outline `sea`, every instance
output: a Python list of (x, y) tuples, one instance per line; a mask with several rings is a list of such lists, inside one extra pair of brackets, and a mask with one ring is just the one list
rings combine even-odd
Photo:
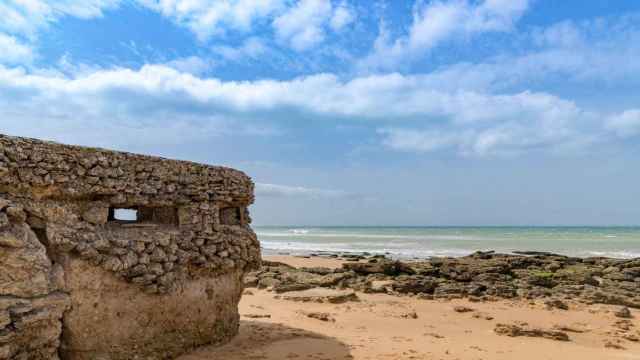
[(346, 253), (356, 253), (385, 254), (390, 257), (403, 259), (426, 258), (440, 256), (458, 257), (467, 255), (479, 250), (484, 251), (492, 250), (503, 253), (512, 253), (516, 251), (540, 251), (580, 257), (640, 258), (640, 227), (395, 227), (359, 227), (273, 226), (255, 226), (255, 230), (261, 243), (263, 254), (271, 255), (280, 254), (300, 255)]

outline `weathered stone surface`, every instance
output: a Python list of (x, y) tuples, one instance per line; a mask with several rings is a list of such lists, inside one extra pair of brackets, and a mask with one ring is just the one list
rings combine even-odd
[[(0, 237), (5, 240), (0, 243), (0, 359), (57, 359), (62, 325), (61, 320), (63, 314), (69, 307), (69, 298), (67, 294), (60, 292), (56, 283), (52, 281), (53, 269), (51, 262), (47, 256), (45, 246), (39, 242), (35, 234), (24, 221), (25, 217), (20, 214), (22, 210), (16, 207), (1, 206), (0, 214), (6, 214), (7, 209), (14, 209), (12, 215), (8, 217), (11, 223), (0, 230)], [(10, 203), (5, 198), (0, 205)]]
[(557, 330), (551, 330), (536, 328), (529, 328), (529, 327), (512, 324), (497, 324), (494, 330), (496, 334), (508, 336), (513, 337), (523, 336), (532, 337), (539, 337), (553, 340), (562, 341), (570, 341), (569, 335), (564, 332)]
[[(247, 207), (254, 201), (253, 182), (243, 173), (232, 169), (91, 148), (86, 148), (0, 135), (0, 284), (0, 351), (0, 358), (23, 359), (54, 359), (59, 351), (67, 359), (154, 359), (172, 357), (200, 344), (223, 341), (236, 334), (238, 321), (237, 305), (243, 286), (242, 277), (246, 272), (258, 268), (260, 261), (259, 243), (251, 227)], [(136, 210), (135, 219), (117, 219), (118, 209)]]
[(338, 304), (353, 301), (358, 301), (358, 298), (355, 292), (347, 290), (337, 290), (317, 288), (318, 289), (314, 289), (301, 291), (291, 292), (283, 295), (279, 295), (278, 297), (285, 300), (304, 302), (333, 303)]
[(629, 309), (629, 308), (623, 306), (614, 312), (614, 315), (619, 318), (621, 318), (628, 319), (633, 317)]
[(243, 290), (241, 269), (211, 278), (199, 278), (184, 283), (179, 290), (160, 296), (156, 294), (141, 293), (138, 286), (120, 280), (113, 274), (99, 269), (80, 259), (72, 259), (68, 267), (69, 271), (68, 286), (77, 290), (70, 293), (71, 306), (74, 310), (67, 313), (64, 318), (64, 332), (61, 351), (67, 360), (87, 359), (86, 352), (91, 352), (92, 358), (101, 358), (114, 360), (172, 358), (194, 347), (214, 342), (222, 342), (235, 335), (239, 324), (237, 305)]
[(277, 263), (268, 263), (260, 270), (250, 273), (246, 286), (272, 287), (277, 291), (317, 287), (342, 289), (346, 288), (370, 293), (415, 294), (422, 298), (437, 299), (450, 299), (466, 297), (482, 300), (489, 300), (493, 298), (508, 298), (545, 299), (549, 309), (565, 309), (569, 307), (568, 299), (588, 303), (599, 303), (640, 308), (640, 281), (628, 281), (629, 275), (634, 276), (640, 264), (638, 259), (574, 258), (547, 253), (527, 255), (498, 254), (493, 252), (478, 252), (466, 257), (454, 258), (433, 258), (409, 262), (392, 261), (379, 255), (373, 257), (350, 255), (342, 258), (348, 260), (341, 269), (329, 269), (297, 268)]

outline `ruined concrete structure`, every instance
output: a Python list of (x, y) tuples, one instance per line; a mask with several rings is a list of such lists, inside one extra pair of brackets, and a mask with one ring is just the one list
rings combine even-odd
[[(195, 346), (227, 340), (238, 331), (237, 304), (241, 295), (243, 274), (259, 266), (260, 256), (259, 244), (251, 228), (247, 208), (253, 201), (253, 182), (244, 173), (232, 169), (92, 148), (86, 148), (0, 135), (0, 359), (152, 359), (171, 358)], [(117, 219), (121, 208), (137, 211), (135, 220)]]

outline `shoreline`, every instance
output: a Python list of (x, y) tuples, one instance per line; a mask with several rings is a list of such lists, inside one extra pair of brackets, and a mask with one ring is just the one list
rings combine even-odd
[(326, 250), (313, 251), (277, 250), (261, 248), (263, 258), (267, 258), (277, 256), (311, 258), (322, 258), (347, 259), (350, 257), (355, 257), (384, 256), (390, 259), (412, 262), (415, 261), (426, 261), (436, 258), (463, 258), (478, 253), (490, 253), (502, 255), (515, 255), (534, 256), (538, 255), (551, 256), (555, 256), (584, 259), (603, 259), (618, 260), (622, 261), (640, 259), (640, 256), (626, 257), (596, 256), (582, 256), (570, 255), (548, 251), (528, 250), (498, 251), (489, 249), (483, 250), (471, 250), (463, 255), (450, 255), (417, 257), (417, 256), (410, 257), (396, 256), (392, 252), (369, 251), (324, 251)]
[(308, 255), (312, 253), (336, 253), (369, 252), (373, 254), (386, 254), (397, 259), (427, 258), (435, 256), (450, 256), (457, 257), (466, 256), (476, 251), (495, 251), (512, 254), (518, 251), (544, 251), (568, 256), (585, 257), (640, 258), (640, 227), (387, 227), (383, 226), (369, 227), (346, 227), (254, 227), (265, 255), (275, 255), (285, 253), (292, 255)]

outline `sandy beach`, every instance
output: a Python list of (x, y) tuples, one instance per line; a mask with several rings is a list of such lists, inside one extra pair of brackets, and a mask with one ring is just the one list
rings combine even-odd
[[(618, 359), (640, 359), (640, 331), (639, 311), (631, 309), (631, 318), (623, 319), (615, 315), (620, 306), (597, 304), (590, 305), (568, 301), (569, 310), (549, 309), (542, 300), (504, 300), (476, 302), (465, 299), (443, 300), (425, 300), (415, 296), (396, 296), (385, 294), (368, 294), (357, 292), (357, 301), (347, 301), (339, 304), (290, 301), (268, 289), (246, 289), (239, 306), (241, 317), (240, 334), (226, 346), (201, 348), (179, 359), (184, 360), (222, 359), (229, 360), (268, 359), (278, 360), (287, 359), (438, 359), (447, 360), (568, 359), (595, 360)], [(342, 262), (334, 259), (273, 256), (265, 260), (282, 262), (298, 267), (339, 267)], [(542, 337), (500, 335), (496, 330), (501, 324), (515, 325), (522, 329), (536, 330), (552, 334), (563, 333), (569, 338), (560, 340)]]

